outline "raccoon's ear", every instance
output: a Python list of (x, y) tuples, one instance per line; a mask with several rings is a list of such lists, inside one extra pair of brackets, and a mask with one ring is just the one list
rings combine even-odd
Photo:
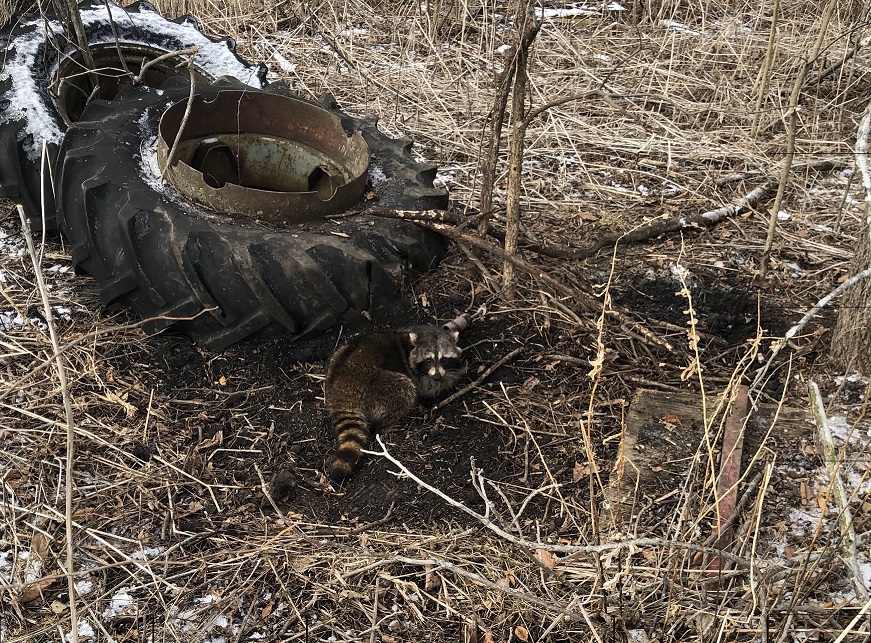
[(455, 343), (458, 341), (459, 335), (459, 331), (455, 330), (454, 330), (450, 332), (450, 335)]
[(408, 337), (410, 342), (412, 345), (416, 345), (418, 339), (418, 335), (417, 333), (412, 331), (408, 333)]

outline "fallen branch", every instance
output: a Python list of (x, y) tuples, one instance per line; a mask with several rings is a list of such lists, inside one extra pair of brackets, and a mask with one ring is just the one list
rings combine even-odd
[[(439, 497), (449, 504), (477, 520), (485, 527), (512, 544), (531, 550), (540, 549), (551, 552), (567, 554), (563, 557), (555, 559), (557, 564), (576, 557), (627, 548), (636, 550), (640, 548), (653, 546), (678, 549), (718, 556), (746, 569), (758, 567), (760, 560), (756, 557), (755, 562), (745, 557), (716, 549), (695, 544), (658, 538), (639, 538), (594, 545), (572, 545), (548, 543), (527, 540), (509, 533), (487, 517), (470, 508), (429, 484), (414, 474), (400, 461), (390, 454), (380, 435), (376, 435), (376, 440), (382, 451), (363, 450), (365, 454), (383, 457), (398, 467), (400, 471), (416, 483)], [(774, 561), (766, 561), (769, 566), (782, 564)]]
[(518, 347), (511, 351), (497, 362), (489, 367), (474, 381), (438, 403), (433, 407), (433, 411), (439, 409), (451, 403), (464, 395), (479, 385), (496, 370), (512, 359), (517, 355), (524, 350), (524, 347)]
[[(569, 248), (536, 243), (521, 236), (519, 242), (521, 249), (552, 258), (582, 260), (594, 256), (602, 249), (613, 246), (618, 240), (622, 243), (639, 243), (662, 235), (687, 229), (709, 228), (728, 218), (747, 212), (772, 195), (778, 184), (778, 178), (769, 175), (763, 183), (733, 202), (705, 212), (672, 218), (657, 217), (646, 224), (626, 233), (616, 232), (605, 234), (581, 248)], [(382, 208), (367, 208), (358, 214), (426, 223), (447, 224), (460, 228), (475, 224), (482, 215), (466, 216), (455, 210), (394, 210)], [(814, 161), (792, 164), (793, 172), (810, 169), (820, 172), (842, 169), (850, 165), (839, 159), (822, 159)], [(486, 234), (504, 243), (504, 232), (489, 228)], [(743, 175), (732, 175), (723, 178), (725, 182), (750, 178), (751, 172)], [(438, 230), (443, 233), (450, 235), (442, 229)]]
[(758, 385), (762, 382), (774, 360), (785, 345), (804, 328), (804, 327), (816, 314), (847, 289), (863, 279), (871, 277), (871, 268), (868, 268), (846, 280), (831, 292), (819, 300), (802, 318), (798, 323), (789, 329), (782, 339), (775, 341), (772, 345), (771, 354), (766, 362), (757, 374), (750, 386), (750, 391), (754, 391)]

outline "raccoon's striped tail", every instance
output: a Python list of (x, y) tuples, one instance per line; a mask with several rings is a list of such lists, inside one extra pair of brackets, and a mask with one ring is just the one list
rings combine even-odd
[(341, 482), (351, 475), (361, 457), (361, 450), (368, 445), (370, 434), (367, 421), (361, 414), (352, 412), (340, 411), (331, 414), (331, 420), (334, 428), (336, 439), (336, 448), (334, 453), (330, 458), (326, 466), (327, 473), (334, 482)]

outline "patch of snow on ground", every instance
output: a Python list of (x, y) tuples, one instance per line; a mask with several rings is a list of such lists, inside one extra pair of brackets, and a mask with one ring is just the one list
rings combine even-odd
[(794, 507), (789, 509), (787, 513), (787, 522), (790, 526), (791, 535), (794, 537), (807, 537), (813, 534), (821, 518), (821, 513), (819, 507), (809, 505), (806, 507)]
[(664, 28), (670, 29), (679, 33), (696, 36), (701, 35), (701, 33), (677, 21), (664, 19), (659, 22), (660, 26)]
[(857, 427), (856, 429), (847, 420), (844, 416), (836, 415), (828, 417), (829, 426), (833, 436), (842, 443), (848, 442), (848, 438), (852, 442), (859, 442), (866, 441), (870, 436), (868, 430), (863, 431)]
[(276, 49), (273, 49), (272, 54), (271, 60), (275, 61), (281, 70), (288, 74), (293, 74), (296, 70), (296, 64), (289, 61)]
[(111, 597), (109, 605), (103, 611), (103, 617), (107, 619), (125, 618), (136, 617), (138, 614), (138, 609), (128, 587), (123, 587)]
[(13, 559), (13, 553), (11, 549), (6, 551), (0, 551), (0, 579), (7, 583), (11, 582), (11, 573), (13, 566), (12, 557)]
[(143, 547), (131, 553), (129, 558), (136, 560), (147, 560), (155, 558), (164, 552), (166, 548), (159, 546), (154, 547)]
[(369, 167), (369, 172), (368, 176), (373, 186), (376, 186), (387, 181), (387, 177), (385, 173), (381, 167), (375, 163), (371, 163)]
[[(95, 631), (89, 622), (85, 620), (79, 620), (77, 627), (78, 636), (80, 639), (85, 638), (95, 638)], [(64, 632), (64, 641), (70, 643), (73, 639), (72, 632)]]
[[(574, 3), (564, 8), (547, 8), (540, 12), (536, 10), (536, 15), (543, 15), (544, 18), (552, 19), (557, 18), (565, 18), (577, 16), (602, 15), (602, 4), (584, 4)], [(625, 7), (619, 3), (611, 1), (607, 6), (607, 11), (625, 11)]]
[(93, 581), (89, 578), (84, 578), (74, 582), (75, 591), (78, 596), (85, 596), (92, 592), (94, 585)]

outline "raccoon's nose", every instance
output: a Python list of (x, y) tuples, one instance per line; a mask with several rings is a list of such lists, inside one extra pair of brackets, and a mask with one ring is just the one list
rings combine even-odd
[(432, 376), (433, 380), (437, 381), (441, 380), (444, 374), (444, 370), (440, 368), (438, 369), (434, 369)]

